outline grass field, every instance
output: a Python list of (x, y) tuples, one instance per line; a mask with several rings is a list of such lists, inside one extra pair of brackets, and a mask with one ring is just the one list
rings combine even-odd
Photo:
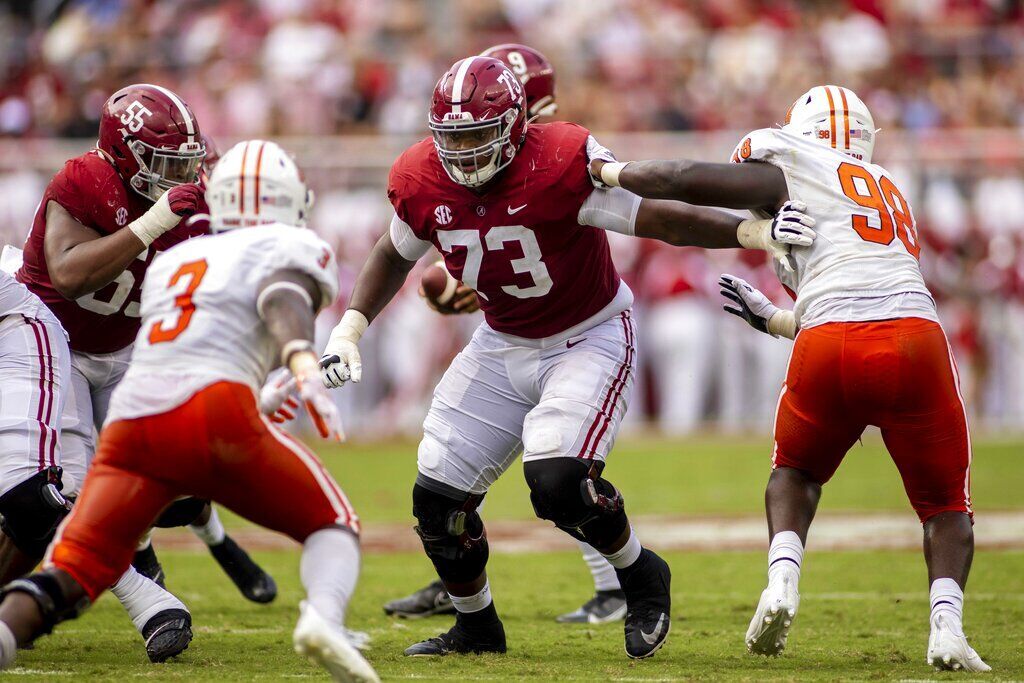
[[(349, 625), (369, 631), (375, 640), (369, 656), (384, 679), (451, 680), (649, 680), (700, 679), (764, 680), (967, 679), (963, 674), (935, 674), (923, 663), (927, 636), (927, 585), (920, 553), (895, 551), (814, 552), (813, 530), (802, 583), (802, 607), (785, 655), (772, 661), (746, 656), (741, 639), (765, 577), (763, 552), (666, 553), (673, 570), (673, 632), (668, 644), (652, 661), (630, 662), (622, 652), (621, 625), (572, 627), (554, 624), (553, 615), (572, 609), (590, 594), (589, 576), (576, 553), (492, 554), (490, 573), (497, 606), (505, 621), (510, 653), (503, 657), (456, 657), (433, 661), (404, 659), (400, 652), (408, 644), (448, 628), (450, 618), (398, 623), (383, 616), (379, 604), (429, 580), (429, 562), (419, 554), (368, 554)], [(254, 553), (277, 579), (282, 591), (276, 603), (263, 607), (245, 602), (203, 552), (162, 551), (170, 587), (191, 606), (197, 635), (190, 649), (176, 661), (158, 667), (148, 664), (140, 641), (117, 602), (105, 597), (90, 613), (39, 642), (35, 650), (23, 653), (14, 672), (22, 680), (51, 680), (68, 676), (97, 680), (125, 679), (240, 680), (322, 677), (321, 671), (292, 654), (289, 640), (301, 591), (295, 550)], [(744, 515), (760, 513), (768, 444), (764, 440), (696, 439), (678, 443), (633, 438), (618, 447), (606, 474), (623, 488), (631, 515)], [(974, 645), (995, 669), (989, 680), (1024, 679), (1024, 550), (985, 550), (977, 553), (966, 605), (966, 624)], [(326, 461), (368, 524), (411, 524), (409, 490), (415, 471), (415, 444), (349, 446), (323, 454)], [(875, 438), (866, 438), (864, 447), (855, 449), (826, 491), (822, 511), (901, 511), (911, 515), (894, 468)], [(973, 492), (978, 516), (992, 510), (1023, 509), (1024, 442), (976, 443)], [(484, 514), (490, 520), (533, 519), (521, 474), (514, 469), (493, 489)]]

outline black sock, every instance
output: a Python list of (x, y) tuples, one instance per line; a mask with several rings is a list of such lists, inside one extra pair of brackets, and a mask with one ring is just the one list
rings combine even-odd
[(493, 601), (486, 607), (478, 611), (465, 613), (461, 612), (457, 612), (457, 623), (468, 628), (487, 627), (500, 622)]

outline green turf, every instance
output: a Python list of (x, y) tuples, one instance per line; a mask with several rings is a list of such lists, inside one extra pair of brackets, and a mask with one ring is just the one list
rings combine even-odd
[[(763, 493), (769, 470), (770, 439), (702, 438), (677, 441), (632, 438), (622, 439), (609, 459), (605, 475), (623, 490), (630, 514), (678, 514), (695, 515), (763, 513)], [(411, 521), (410, 493), (416, 474), (416, 442), (382, 445), (346, 445), (321, 451), (325, 460), (363, 518), (372, 521)], [(823, 494), (821, 511), (904, 511), (912, 515), (897, 471), (877, 435), (868, 434), (863, 445), (855, 445)], [(1021, 489), (1024, 484), (1024, 443), (1017, 441), (975, 443), (972, 489), (976, 511), (1010, 509), (1024, 506)], [(489, 492), (485, 516), (489, 519), (530, 519), (533, 515), (519, 462)]]
[[(368, 556), (349, 623), (372, 632), (374, 643), (370, 658), (385, 679), (501, 680), (528, 677), (538, 680), (687, 679), (762, 679), (839, 680), (930, 678), (966, 680), (966, 675), (935, 675), (923, 662), (927, 636), (927, 598), (923, 566), (916, 553), (882, 552), (874, 553), (812, 553), (806, 562), (801, 609), (786, 655), (770, 661), (745, 655), (741, 639), (763, 581), (764, 561), (761, 553), (668, 553), (674, 572), (674, 622), (670, 642), (652, 661), (629, 662), (623, 653), (620, 624), (598, 627), (556, 625), (551, 617), (575, 607), (585, 596), (586, 572), (575, 553), (492, 557), (491, 574), (497, 605), (504, 617), (511, 651), (504, 657), (452, 657), (440, 661), (402, 658), (403, 647), (448, 627), (448, 617), (414, 622), (391, 621), (380, 612), (379, 603), (429, 578), (418, 556)], [(275, 573), (282, 590), (277, 602), (267, 607), (245, 603), (208, 559), (193, 553), (164, 553), (172, 587), (192, 606), (197, 632), (192, 647), (176, 661), (158, 667), (147, 663), (139, 640), (117, 603), (108, 596), (81, 620), (65, 625), (20, 658), (19, 680), (52, 680), (61, 676), (100, 680), (148, 679), (235, 680), (320, 676), (320, 671), (291, 653), (290, 637), (300, 593), (297, 578), (297, 552), (260, 553), (257, 558)], [(1010, 680), (1024, 675), (1024, 552), (980, 552), (977, 557), (966, 607), (966, 623), (976, 647), (996, 671), (985, 680)]]

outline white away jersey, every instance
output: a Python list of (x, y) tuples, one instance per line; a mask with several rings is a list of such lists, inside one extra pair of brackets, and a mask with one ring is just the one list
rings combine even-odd
[(39, 319), (56, 322), (56, 319), (42, 301), (14, 278), (11, 273), (0, 270), (0, 317), (17, 314)]
[(796, 294), (795, 314), (802, 327), (835, 321), (853, 321), (917, 316), (935, 319), (934, 304), (923, 280), (918, 261), (920, 246), (911, 208), (884, 167), (860, 161), (817, 142), (776, 129), (760, 129), (745, 136), (732, 155), (733, 162), (764, 161), (779, 167), (785, 174), (791, 199), (803, 201), (816, 221), (817, 238), (811, 247), (794, 249), (795, 273), (788, 273), (775, 264), (781, 282)]
[(303, 272), (316, 280), (322, 294), (321, 307), (331, 304), (337, 295), (337, 263), (332, 249), (310, 230), (277, 224), (235, 230), (217, 235), (191, 239), (159, 255), (150, 266), (142, 290), (141, 314), (143, 323), (135, 343), (129, 370), (113, 396), (107, 422), (164, 412), (184, 403), (199, 389), (221, 380), (247, 384), (257, 392), (270, 370), (279, 365), (278, 350), (256, 309), (260, 283), (269, 275), (285, 269)]

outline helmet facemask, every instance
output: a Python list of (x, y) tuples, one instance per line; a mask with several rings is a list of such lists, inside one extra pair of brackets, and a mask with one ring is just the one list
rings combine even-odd
[(197, 181), (199, 172), (206, 154), (205, 145), (201, 142), (182, 143), (176, 150), (158, 148), (139, 140), (126, 137), (125, 143), (138, 163), (139, 170), (130, 181), (133, 189), (154, 202), (168, 190), (176, 186)]
[(497, 173), (509, 165), (515, 156), (516, 146), (511, 141), (512, 129), (519, 115), (518, 107), (509, 110), (499, 117), (477, 121), (458, 119), (458, 114), (446, 115), (443, 122), (428, 121), (438, 156), (446, 172), (454, 182), (467, 187), (480, 187), (494, 178)]

